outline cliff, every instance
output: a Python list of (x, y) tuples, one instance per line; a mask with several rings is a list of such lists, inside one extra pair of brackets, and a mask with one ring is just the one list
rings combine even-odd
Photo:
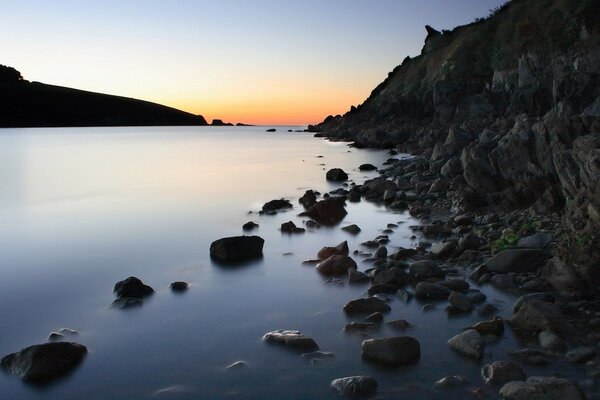
[(90, 92), (24, 80), (19, 72), (10, 67), (0, 66), (0, 127), (55, 127), (92, 126), (133, 126), (208, 125), (203, 117), (165, 106), (149, 102), (128, 98)]

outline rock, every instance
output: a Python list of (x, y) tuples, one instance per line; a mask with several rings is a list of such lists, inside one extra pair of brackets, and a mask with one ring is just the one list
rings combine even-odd
[(259, 226), (260, 225), (252, 221), (248, 221), (250, 222), (245, 223), (242, 227), (243, 230), (246, 231), (252, 230), (258, 228)]
[(311, 352), (304, 353), (300, 356), (304, 359), (311, 360), (319, 360), (330, 359), (335, 358), (335, 354), (331, 352), (315, 351)]
[(312, 190), (307, 190), (301, 198), (300, 196), (299, 202), (305, 209), (309, 209), (311, 206), (315, 204), (317, 200), (316, 193)]
[(335, 169), (330, 169), (326, 174), (326, 179), (329, 181), (333, 181), (340, 182), (345, 181), (348, 179), (348, 175), (342, 169), (338, 168), (333, 168)]
[(402, 331), (406, 330), (412, 326), (408, 321), (404, 320), (393, 320), (395, 321), (390, 321), (386, 324), (394, 329)]
[(484, 344), (483, 339), (479, 332), (473, 329), (468, 329), (448, 340), (448, 344), (450, 348), (465, 356), (478, 360), (482, 357), (484, 349)]
[(551, 362), (552, 354), (538, 349), (525, 348), (515, 351), (508, 353), (513, 357), (517, 358), (522, 362), (532, 365), (539, 366), (548, 364)]
[(498, 308), (492, 304), (488, 303), (478, 308), (477, 311), (478, 314), (483, 317), (488, 317), (493, 315), (497, 313), (498, 312)]
[(550, 350), (560, 352), (564, 352), (567, 347), (566, 343), (556, 334), (550, 330), (544, 330), (538, 334), (538, 340), (540, 347), (546, 350)]
[(553, 236), (548, 233), (540, 233), (542, 232), (529, 236), (520, 238), (517, 244), (518, 248), (525, 248), (542, 249), (548, 246), (553, 240)]
[(396, 337), (377, 339), (371, 339), (363, 341), (362, 346), (362, 355), (363, 359), (380, 364), (391, 366), (396, 366), (416, 363), (420, 358), (420, 344), (415, 338), (407, 336)]
[(495, 361), (489, 364), (485, 364), (482, 369), (481, 373), (485, 383), (489, 385), (498, 385), (513, 381), (520, 381), (525, 380), (526, 377), (524, 372), (521, 367), (514, 363), (509, 361)]
[(262, 251), (265, 240), (258, 236), (237, 236), (235, 237), (231, 237), (223, 238), (213, 242), (210, 247), (210, 254), (213, 259), (220, 262), (231, 263), (246, 261), (262, 257)]
[(152, 295), (155, 291), (149, 286), (144, 284), (139, 278), (134, 277), (130, 277), (126, 279), (118, 282), (117, 282), (114, 287), (113, 291), (119, 299), (124, 298), (134, 298), (141, 299), (148, 296)]
[(386, 258), (388, 253), (387, 249), (385, 246), (381, 246), (379, 247), (378, 247), (374, 254), (374, 257), (377, 258)]
[(535, 300), (527, 302), (520, 307), (517, 313), (514, 314), (510, 322), (513, 327), (530, 333), (536, 333), (548, 329), (553, 331), (556, 329), (563, 331), (568, 326), (565, 317), (558, 306), (552, 303)]
[(536, 376), (528, 378), (526, 381), (515, 381), (505, 384), (500, 390), (500, 395), (503, 400), (585, 400), (585, 397), (579, 386), (574, 382), (566, 379), (553, 377), (543, 377)]
[(24, 381), (36, 384), (44, 384), (70, 373), (82, 362), (87, 352), (87, 348), (80, 344), (72, 342), (55, 342), (49, 343), (34, 345), (21, 350), (21, 351), (7, 355), (0, 360), (0, 367), (15, 375), (21, 377)]
[(320, 262), (316, 267), (317, 270), (324, 275), (329, 276), (336, 276), (343, 275), (347, 274), (349, 269), (357, 269), (357, 265), (355, 261), (351, 258), (347, 256), (339, 255), (334, 255)]
[(412, 277), (417, 281), (424, 280), (430, 278), (443, 276), (442, 270), (437, 266), (436, 262), (429, 260), (423, 260), (414, 262), (409, 265), (409, 272)]
[(344, 328), (344, 332), (349, 333), (356, 333), (377, 332), (379, 329), (379, 325), (373, 323), (355, 322), (351, 322), (353, 323), (346, 324)]
[(451, 232), (449, 229), (442, 225), (424, 225), (422, 231), (424, 236), (446, 236), (450, 234)]
[(237, 361), (232, 363), (225, 368), (228, 370), (239, 370), (244, 369), (248, 367), (248, 365), (246, 362), (242, 361)]
[(346, 313), (350, 315), (357, 314), (370, 314), (374, 312), (387, 312), (391, 311), (390, 306), (383, 301), (377, 298), (373, 297), (364, 298), (353, 300), (347, 303), (343, 308)]
[[(464, 294), (473, 304), (477, 304), (485, 302), (487, 296), (477, 289), (468, 289)], [(454, 291), (455, 289), (450, 288)]]
[(439, 258), (445, 258), (450, 256), (453, 254), (457, 247), (455, 243), (451, 242), (443, 242), (435, 244), (428, 250), (434, 255)]
[(384, 318), (383, 314), (379, 312), (375, 312), (365, 318), (366, 321), (368, 322), (375, 323), (379, 323), (383, 322)]
[(373, 284), (368, 290), (368, 295), (371, 296), (382, 293), (389, 294), (393, 294), (397, 293), (398, 289), (398, 287), (394, 285), (384, 284)]
[(465, 236), (460, 238), (458, 242), (458, 247), (462, 250), (478, 250), (480, 246), (481, 241), (480, 237), (473, 233), (470, 233)]
[(177, 282), (172, 282), (170, 285), (171, 290), (174, 292), (183, 292), (188, 290), (189, 286), (190, 285), (186, 282), (180, 281), (175, 281)]
[(342, 230), (355, 235), (361, 232), (361, 228), (354, 224), (347, 226), (342, 228)]
[(346, 396), (367, 396), (376, 392), (377, 386), (377, 381), (373, 377), (367, 376), (353, 376), (349, 377), (339, 378), (332, 381), (330, 385), (338, 394)]
[(517, 299), (513, 306), (513, 313), (517, 313), (522, 306), (529, 301), (536, 300), (548, 302), (554, 302), (554, 296), (550, 293), (545, 293), (532, 293), (523, 295)]
[(518, 289), (518, 287), (514, 280), (512, 276), (505, 274), (498, 274), (491, 277), (490, 282), (493, 286), (500, 290), (507, 291), (514, 291)]
[(300, 331), (292, 330), (277, 330), (275, 331), (268, 332), (263, 336), (263, 340), (269, 343), (275, 343), (284, 345), (291, 349), (306, 352), (316, 351), (320, 348), (312, 338), (304, 336)]
[(463, 377), (458, 375), (453, 375), (455, 376), (447, 376), (442, 378), (435, 382), (435, 386), (443, 388), (453, 388), (465, 385), (469, 382), (468, 381), (467, 379)]
[(500, 336), (504, 331), (504, 323), (503, 319), (498, 317), (494, 317), (493, 319), (486, 321), (482, 321), (477, 323), (470, 328), (478, 331), (482, 335), (489, 335)]
[(370, 279), (367, 275), (362, 272), (353, 269), (349, 269), (348, 272), (348, 283), (361, 283), (370, 281)]
[(402, 287), (408, 284), (410, 280), (410, 278), (408, 274), (400, 268), (396, 267), (389, 267), (391, 268), (378, 269), (373, 279), (373, 284), (384, 284), (393, 285), (398, 287)]
[(459, 215), (454, 218), (454, 223), (458, 226), (467, 226), (471, 225), (473, 221), (473, 217), (469, 215), (463, 214)]
[(79, 332), (75, 330), (67, 328), (61, 328), (58, 332), (54, 331), (49, 334), (48, 339), (50, 341), (64, 341), (65, 337), (68, 336), (79, 336)]
[(573, 363), (584, 363), (590, 360), (595, 357), (596, 351), (594, 348), (581, 346), (573, 349), (568, 352), (565, 356), (566, 360)]
[(290, 202), (289, 200), (281, 199), (275, 199), (277, 200), (272, 200), (266, 203), (262, 206), (262, 211), (265, 212), (269, 212), (276, 211), (284, 209), (288, 209), (293, 208), (293, 206)]
[(465, 295), (453, 291), (448, 298), (449, 306), (449, 311), (454, 312), (471, 312), (473, 308), (471, 302), (467, 299)]
[(546, 251), (537, 249), (509, 249), (500, 252), (488, 260), (483, 264), (487, 269), (490, 272), (505, 274), (511, 272), (529, 272), (534, 271), (540, 266), (548, 260), (548, 254)]
[(363, 164), (359, 166), (359, 170), (362, 171), (372, 171), (377, 170), (377, 167), (371, 164), (370, 164), (366, 163), (368, 164)]
[(114, 300), (111, 304), (111, 308), (125, 309), (139, 307), (143, 305), (143, 300), (138, 298), (131, 298), (123, 297), (125, 298), (121, 298)]
[(320, 250), (317, 255), (318, 258), (323, 260), (332, 256), (337, 255), (348, 256), (349, 250), (347, 241), (343, 241), (334, 247), (325, 247)]
[(282, 233), (296, 234), (297, 233), (304, 233), (306, 229), (299, 227), (296, 226), (293, 221), (289, 221), (285, 223), (282, 223), (280, 228)]
[(444, 193), (449, 189), (451, 185), (449, 181), (445, 179), (437, 179), (437, 180), (433, 182), (429, 190), (429, 193)]
[(342, 221), (347, 214), (347, 212), (344, 207), (344, 202), (343, 198), (336, 198), (332, 197), (321, 201), (320, 201), (311, 206), (306, 212), (300, 214), (300, 216), (307, 216), (313, 219), (322, 225), (331, 226), (335, 225)]
[[(461, 279), (448, 279), (450, 280), (441, 281), (436, 284), (444, 286), (446, 287), (453, 291), (462, 292), (468, 290), (470, 286), (465, 280)], [(472, 304), (474, 302), (470, 299), (469, 299)], [(480, 293), (482, 292), (476, 291)]]
[(450, 296), (451, 290), (443, 286), (426, 282), (421, 282), (416, 285), (415, 290), (415, 294), (417, 298), (421, 299), (446, 300)]
[(278, 131), (274, 128), (270, 128), (265, 131), (271, 133), (273, 132), (275, 132)]

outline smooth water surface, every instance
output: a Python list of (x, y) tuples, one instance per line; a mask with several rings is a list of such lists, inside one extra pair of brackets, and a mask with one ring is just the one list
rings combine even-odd
[[(342, 334), (342, 327), (350, 321), (341, 310), (345, 302), (363, 296), (368, 287), (331, 284), (301, 261), (315, 257), (319, 248), (348, 240), (352, 251), (364, 240), (373, 239), (390, 223), (400, 223), (388, 248), (415, 245), (409, 225), (417, 223), (406, 214), (392, 214), (369, 203), (348, 204), (349, 214), (339, 227), (318, 229), (299, 235), (280, 234), (279, 224), (291, 220), (302, 226), (297, 199), (309, 188), (324, 192), (340, 187), (325, 181), (325, 169), (341, 167), (360, 183), (378, 172), (360, 173), (357, 166), (368, 162), (380, 166), (388, 157), (385, 151), (350, 149), (346, 144), (327, 142), (305, 133), (287, 133), (288, 127), (278, 127), (278, 133), (265, 133), (265, 127), (0, 129), (0, 235), (1, 251), (0, 310), (3, 331), (0, 337), (0, 356), (46, 340), (49, 333), (65, 326), (82, 332), (76, 340), (88, 347), (89, 354), (74, 374), (44, 388), (25, 385), (16, 377), (0, 372), (0, 392), (5, 399), (280, 399), (335, 398), (328, 383), (340, 376), (368, 374), (378, 378), (380, 398), (412, 398), (415, 391), (422, 398), (437, 398), (441, 393), (427, 392), (434, 381), (448, 374), (464, 374), (477, 384), (481, 364), (458, 357), (447, 348), (446, 340), (479, 318), (474, 314), (449, 320), (441, 303), (435, 312), (421, 313), (422, 304), (394, 299), (387, 320), (405, 318), (415, 326), (406, 333), (419, 339), (423, 350), (420, 363), (412, 367), (384, 369), (360, 361), (361, 337)], [(208, 250), (210, 243), (218, 238), (242, 234), (241, 225), (251, 219), (261, 225), (256, 233), (266, 240), (263, 260), (231, 269), (211, 263)], [(312, 365), (297, 354), (261, 341), (263, 333), (277, 329), (297, 329), (314, 338), (324, 351), (334, 351), (336, 359)], [(108, 308), (114, 299), (112, 288), (116, 282), (133, 274), (158, 291), (138, 309), (126, 310)], [(255, 214), (266, 201), (285, 196), (296, 208), (273, 217)], [(504, 340), (487, 345), (486, 359), (503, 358), (506, 350), (517, 346), (509, 332)], [(512, 305), (507, 296), (484, 289), (505, 314)], [(169, 283), (180, 279), (191, 283), (190, 291), (180, 295), (170, 292)], [(356, 237), (339, 229), (353, 222), (364, 230)], [(248, 363), (248, 369), (226, 371), (226, 366), (240, 359)], [(384, 327), (380, 335), (398, 335)], [(361, 269), (369, 267), (357, 257)]]

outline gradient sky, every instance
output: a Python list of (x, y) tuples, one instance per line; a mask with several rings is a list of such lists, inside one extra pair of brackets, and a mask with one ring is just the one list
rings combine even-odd
[(0, 1), (0, 64), (14, 66), (29, 80), (148, 100), (204, 115), (207, 119), (220, 118), (226, 121), (260, 124), (303, 124), (320, 122), (327, 114), (343, 114), (350, 106), (362, 103), (376, 85), (408, 55), (418, 55), (426, 35), (424, 25), (428, 24), (440, 30), (468, 23), (487, 14), (506, 0), (256, 0), (170, 1), (104, 0)]

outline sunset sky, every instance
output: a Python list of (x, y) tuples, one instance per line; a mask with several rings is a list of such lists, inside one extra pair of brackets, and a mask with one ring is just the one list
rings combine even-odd
[(429, 24), (440, 30), (471, 22), (477, 17), (483, 16), (506, 0), (308, 0), (300, 1), (274, 0), (162, 1), (106, 0), (0, 1), (0, 64), (14, 66), (29, 80), (153, 101), (205, 116), (208, 121), (216, 117), (226, 121), (259, 124), (304, 124), (320, 122), (326, 115), (344, 113), (350, 106), (361, 103), (370, 93), (404, 57), (419, 55), (426, 33), (423, 25)]

